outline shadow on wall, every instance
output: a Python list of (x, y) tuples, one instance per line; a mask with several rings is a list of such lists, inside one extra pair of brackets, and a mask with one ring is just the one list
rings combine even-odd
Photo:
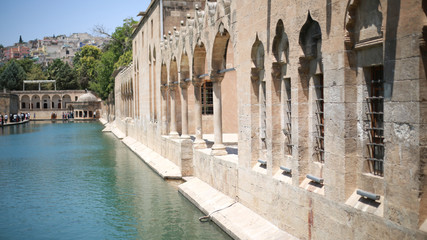
[(385, 37), (384, 65), (384, 77), (385, 81), (384, 86), (384, 95), (385, 99), (391, 99), (393, 92), (394, 74), (396, 54), (397, 30), (400, 16), (400, 12), (401, 0), (396, 0), (394, 1), (388, 1), (387, 4), (387, 21), (386, 23), (387, 29)]

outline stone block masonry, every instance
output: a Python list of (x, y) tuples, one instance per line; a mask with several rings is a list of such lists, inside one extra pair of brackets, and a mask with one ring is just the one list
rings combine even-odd
[[(187, 183), (190, 200), (203, 209), (205, 200), (198, 192), (215, 190), (246, 208), (284, 232), (301, 239), (427, 239), (427, 210), (426, 99), (427, 33), (426, 5), (419, 0), (394, 1), (316, 0), (288, 1), (268, 0), (170, 1), (153, 0), (133, 33), (133, 63), (116, 76), (114, 116), (110, 123), (122, 132), (124, 138), (130, 137), (174, 164), (183, 176), (193, 176), (204, 184)], [(257, 236), (251, 229), (240, 232), (236, 233), (233, 237), (242, 238)], [(229, 219), (218, 225), (231, 229), (236, 220)], [(230, 145), (226, 139), (228, 133), (238, 138)], [(376, 197), (372, 200), (357, 193), (362, 191)], [(220, 207), (223, 198), (219, 196), (216, 206)]]

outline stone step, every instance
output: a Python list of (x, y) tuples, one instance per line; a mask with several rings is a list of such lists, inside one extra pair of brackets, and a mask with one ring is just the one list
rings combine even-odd
[(158, 174), (165, 179), (182, 179), (182, 176), (180, 168), (172, 162), (162, 156), (156, 152), (150, 149), (146, 146), (140, 142), (131, 137), (126, 137), (121, 141), (134, 152), (149, 166)]
[(179, 186), (179, 192), (203, 212), (206, 214), (210, 214), (211, 219), (228, 234), (235, 239), (272, 240), (284, 240), (288, 239), (293, 240), (299, 239), (280, 229), (262, 217), (240, 203), (220, 192), (201, 180), (195, 177), (185, 178), (186, 182), (180, 185)]

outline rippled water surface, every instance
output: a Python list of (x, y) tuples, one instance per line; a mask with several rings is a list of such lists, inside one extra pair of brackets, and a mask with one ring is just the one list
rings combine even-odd
[(150, 169), (132, 152), (110, 133), (102, 133), (102, 125), (98, 123), (32, 123), (24, 125), (0, 128), (0, 239), (229, 239), (229, 237), (213, 223), (201, 223), (197, 220), (203, 214), (177, 192), (176, 183), (165, 182)]

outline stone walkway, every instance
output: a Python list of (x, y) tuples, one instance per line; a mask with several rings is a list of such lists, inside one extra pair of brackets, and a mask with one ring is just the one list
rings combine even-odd
[(145, 162), (156, 172), (164, 179), (182, 179), (181, 171), (180, 171), (179, 167), (167, 159), (163, 157), (143, 144), (134, 139), (130, 137), (126, 137), (121, 141), (127, 146), (134, 152)]
[(188, 182), (179, 185), (179, 192), (183, 194), (185, 197), (206, 214), (211, 214), (211, 219), (226, 232), (235, 239), (272, 240), (296, 240), (297, 238), (281, 230), (251, 210), (227, 196), (218, 191), (196, 177), (184, 178)]
[[(25, 121), (15, 122), (9, 122), (5, 124), (2, 125), (4, 126), (11, 126), (15, 125), (24, 124), (30, 122), (30, 120), (23, 120)], [(3, 126), (1, 125), (0, 125), (1, 128)]]

